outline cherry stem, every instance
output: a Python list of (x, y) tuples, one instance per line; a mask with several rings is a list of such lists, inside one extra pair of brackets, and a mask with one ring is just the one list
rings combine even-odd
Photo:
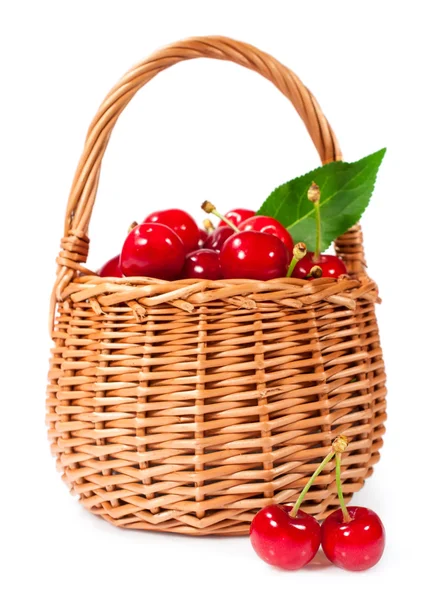
[(214, 232), (215, 228), (213, 224), (210, 220), (211, 219), (206, 219), (203, 221), (203, 225), (208, 234), (209, 233)]
[(207, 201), (205, 201), (202, 205), (201, 207), (206, 213), (214, 215), (225, 223), (235, 231), (236, 233), (240, 233), (240, 229), (233, 224), (232, 222), (219, 212), (211, 202)]
[(351, 519), (347, 509), (345, 503), (342, 490), (341, 477), (341, 455), (340, 451), (335, 453), (336, 465), (336, 479), (337, 491), (344, 522), (347, 523), (351, 521)]
[(314, 203), (316, 222), (316, 246), (314, 254), (314, 261), (318, 261), (320, 255), (321, 239), (321, 221), (320, 208), (319, 201)]
[(289, 266), (288, 270), (286, 274), (286, 277), (290, 278), (292, 274), (297, 263), (298, 263), (298, 259), (294, 255)]
[(293, 251), (293, 257), (290, 264), (287, 272), (286, 277), (291, 277), (295, 268), (296, 264), (306, 255), (307, 251), (306, 245), (301, 241), (294, 246)]
[(313, 257), (314, 262), (318, 261), (320, 255), (321, 241), (321, 225), (320, 202), (320, 189), (318, 185), (313, 181), (307, 193), (308, 200), (314, 204), (315, 217), (316, 221), (316, 244), (315, 251)]
[(321, 472), (324, 468), (332, 459), (335, 455), (335, 452), (330, 452), (325, 458), (319, 466), (311, 477), (306, 485), (301, 492), (295, 504), (290, 513), (290, 517), (296, 517), (299, 509), (306, 495), (316, 478)]
[(320, 266), (318, 265), (314, 265), (310, 270), (308, 277), (318, 278), (322, 277), (322, 270)]

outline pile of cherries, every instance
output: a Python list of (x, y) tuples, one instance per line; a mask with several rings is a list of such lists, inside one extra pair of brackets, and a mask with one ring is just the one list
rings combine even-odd
[(304, 279), (323, 276), (336, 278), (347, 272), (344, 263), (336, 256), (307, 252), (296, 263), (293, 240), (289, 232), (281, 223), (272, 217), (256, 215), (254, 211), (240, 208), (221, 215), (210, 202), (205, 202), (202, 207), (207, 213), (211, 213), (222, 219), (215, 229), (207, 219), (207, 230), (201, 229), (188, 213), (179, 209), (160, 210), (149, 214), (142, 223), (133, 227), (129, 232), (119, 255), (112, 258), (99, 269), (98, 274), (104, 277), (148, 277), (166, 280), (189, 279), (247, 279), (266, 280), (288, 276)]
[[(334, 564), (346, 570), (359, 571), (368, 569), (377, 564), (383, 554), (385, 543), (385, 530), (382, 522), (375, 512), (363, 507), (352, 507), (346, 508), (342, 492), (340, 467), (341, 455), (348, 445), (348, 440), (344, 435), (335, 439), (331, 451), (318, 467), (302, 491), (294, 506), (282, 505), (269, 505), (260, 510), (252, 521), (250, 531), (250, 540), (255, 551), (262, 560), (271, 565), (288, 570), (297, 570), (309, 563), (315, 556), (321, 544), (326, 557)], [(315, 518), (300, 509), (305, 496), (318, 475), (335, 456), (336, 462), (336, 481), (339, 500), (341, 508), (330, 514), (320, 525)]]

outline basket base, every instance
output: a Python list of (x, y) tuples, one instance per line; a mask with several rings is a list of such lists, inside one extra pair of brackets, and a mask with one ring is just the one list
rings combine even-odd
[[(101, 508), (88, 511), (105, 520), (109, 523), (118, 528), (164, 533), (179, 534), (198, 537), (209, 536), (224, 537), (222, 536), (241, 537), (248, 536), (250, 532), (250, 524), (256, 512), (249, 513), (241, 512), (238, 516), (238, 522), (235, 515), (230, 519), (226, 518), (216, 521), (218, 515), (217, 510), (213, 515), (197, 520), (197, 525), (186, 524), (185, 520), (191, 521), (190, 515), (184, 519), (184, 523), (181, 523), (176, 520), (156, 523), (147, 521), (147, 515), (144, 519), (135, 515), (127, 518), (117, 519), (108, 514), (106, 508)], [(321, 513), (316, 514), (317, 520), (321, 521), (325, 519), (328, 515), (339, 507), (338, 499), (331, 504), (329, 509)], [(345, 503), (349, 504), (354, 494), (344, 495)], [(156, 519), (156, 515), (151, 515), (154, 522)]]

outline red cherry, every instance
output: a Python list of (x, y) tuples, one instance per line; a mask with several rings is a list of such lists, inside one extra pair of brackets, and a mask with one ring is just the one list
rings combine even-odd
[(317, 260), (314, 260), (314, 252), (308, 252), (296, 265), (292, 273), (292, 277), (304, 279), (308, 277), (312, 267), (319, 266), (322, 270), (322, 277), (326, 277), (337, 278), (341, 275), (347, 273), (346, 267), (341, 259), (334, 255), (320, 254)]
[(143, 276), (169, 280), (175, 279), (181, 271), (185, 260), (185, 252), (183, 243), (176, 233), (168, 227), (159, 223), (142, 223), (130, 231), (124, 243), (121, 254), (120, 267), (125, 276)]
[(120, 255), (117, 255), (106, 262), (97, 272), (98, 275), (102, 277), (123, 277), (123, 274), (121, 270), (119, 265), (120, 259)]
[(320, 545), (321, 537), (320, 526), (315, 518), (299, 509), (296, 517), (290, 516), (291, 506), (281, 505), (271, 505), (262, 509), (257, 513), (252, 521), (250, 529), (250, 541), (255, 551), (261, 559), (271, 565), (289, 570), (296, 570), (308, 564), (314, 557)]
[(143, 223), (159, 223), (170, 227), (179, 237), (182, 241), (184, 245), (186, 253), (190, 252), (198, 247), (200, 236), (198, 226), (192, 217), (186, 212), (180, 209), (168, 209), (166, 210), (156, 211), (147, 216)]
[(269, 234), (253, 231), (245, 231), (233, 235), (224, 243), (220, 258), (223, 277), (227, 279), (248, 279), (267, 280), (285, 276), (288, 264), (288, 253), (286, 247), (279, 238)]
[(385, 544), (385, 530), (382, 522), (376, 513), (369, 509), (361, 507), (348, 507), (347, 511), (351, 518), (350, 522), (345, 522), (340, 508), (327, 517), (321, 528), (321, 543), (326, 556), (332, 563), (346, 570), (359, 571), (371, 568), (379, 561), (383, 553)]
[(234, 231), (230, 227), (226, 226), (224, 227), (220, 227), (211, 232), (208, 236), (208, 238), (204, 244), (204, 248), (220, 251), (226, 240), (233, 235), (234, 235)]
[(242, 222), (238, 228), (242, 231), (257, 231), (274, 235), (280, 239), (284, 243), (288, 250), (289, 254), (289, 258), (292, 257), (294, 244), (291, 236), (287, 229), (278, 221), (274, 218), (262, 215), (255, 215)]
[(214, 280), (221, 279), (222, 277), (220, 262), (220, 256), (217, 251), (206, 249), (199, 249), (187, 255), (181, 276), (182, 279), (195, 278)]
[[(231, 210), (224, 215), (231, 222), (237, 227), (243, 222), (249, 218), (255, 215), (255, 211), (248, 209), (238, 208), (240, 209), (235, 209)], [(223, 227), (228, 225), (224, 221), (220, 221), (217, 227)]]
[(209, 233), (206, 231), (202, 229), (199, 229), (199, 233), (198, 248), (203, 248), (209, 236)]

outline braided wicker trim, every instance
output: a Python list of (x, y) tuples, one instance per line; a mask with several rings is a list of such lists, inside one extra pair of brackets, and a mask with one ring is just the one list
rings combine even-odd
[(354, 310), (358, 299), (365, 299), (372, 303), (379, 302), (378, 289), (374, 281), (364, 275), (359, 279), (341, 278), (337, 281), (327, 278), (306, 281), (297, 279), (283, 278), (268, 281), (244, 280), (224, 280), (214, 281), (190, 279), (167, 282), (145, 278), (128, 277), (124, 280), (116, 278), (103, 278), (96, 276), (86, 276), (78, 278), (66, 288), (62, 300), (69, 298), (75, 302), (89, 301), (96, 312), (100, 313), (104, 308), (126, 303), (134, 310), (136, 316), (140, 318), (144, 316), (147, 308), (167, 303), (188, 312), (193, 312), (195, 307), (202, 306), (214, 301), (221, 301), (241, 308), (254, 309), (271, 302), (288, 307), (299, 308), (312, 306), (324, 301)]

